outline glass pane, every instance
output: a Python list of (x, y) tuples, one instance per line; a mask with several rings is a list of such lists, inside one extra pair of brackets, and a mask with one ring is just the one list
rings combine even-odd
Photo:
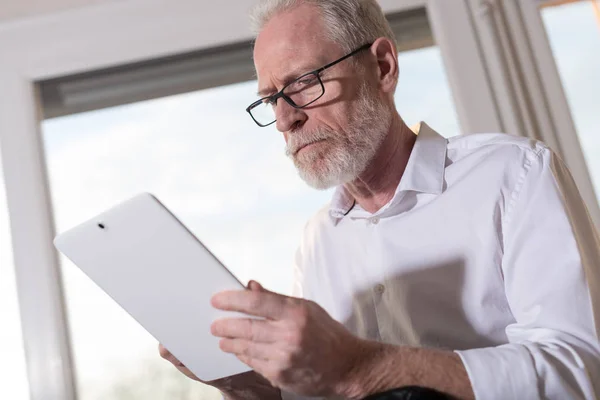
[(590, 170), (596, 193), (600, 195), (600, 119), (598, 95), (600, 91), (600, 1), (596, 0), (590, 1), (586, 0), (554, 7), (542, 8), (541, 13), (569, 103), (586, 161)]
[(0, 332), (0, 342), (2, 346), (2, 362), (0, 362), (0, 399), (6, 399), (25, 400), (29, 398), (29, 392), (24, 353), (14, 270), (11, 236), (2, 165), (2, 161), (0, 158), (0, 314), (2, 321)]
[(401, 116), (410, 127), (421, 121), (425, 122), (443, 136), (447, 138), (461, 134), (456, 111), (443, 65), (441, 53), (437, 46), (423, 48), (399, 53), (399, 80), (395, 95), (396, 106)]
[[(44, 121), (42, 128), (57, 230), (62, 231), (141, 191), (153, 192), (244, 282), (252, 278), (275, 291), (289, 294), (292, 284), (292, 260), (306, 220), (330, 199), (333, 190), (317, 191), (308, 188), (298, 177), (293, 165), (284, 154), (284, 141), (274, 126), (259, 129), (245, 112), (246, 106), (255, 100), (256, 82), (252, 81)], [(186, 379), (158, 357), (155, 341), (67, 260), (61, 259), (80, 396), (81, 400), (100, 399), (217, 399), (216, 393)], [(413, 125), (423, 119), (448, 137), (459, 131), (438, 48), (432, 47), (400, 54), (401, 75), (396, 98), (406, 122)]]
[[(57, 230), (62, 231), (141, 191), (153, 192), (244, 282), (253, 277), (275, 291), (290, 292), (292, 258), (306, 219), (329, 198), (330, 192), (308, 191), (283, 153), (281, 137), (274, 128), (257, 128), (244, 110), (254, 98), (256, 82), (246, 82), (234, 85), (45, 121), (43, 131)], [(81, 399), (217, 399), (216, 392), (189, 380), (157, 356), (157, 342), (65, 258), (61, 260)]]

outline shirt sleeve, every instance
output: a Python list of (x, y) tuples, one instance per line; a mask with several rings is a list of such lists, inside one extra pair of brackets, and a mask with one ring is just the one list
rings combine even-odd
[(477, 399), (600, 399), (600, 351), (598, 330), (600, 291), (600, 240), (574, 182), (564, 163), (548, 149), (540, 145), (537, 152), (531, 151), (525, 158), (524, 166), (508, 204), (503, 223), (504, 254), (502, 263), (505, 291), (515, 322), (505, 329), (509, 343), (498, 347), (458, 351), (468, 373)]

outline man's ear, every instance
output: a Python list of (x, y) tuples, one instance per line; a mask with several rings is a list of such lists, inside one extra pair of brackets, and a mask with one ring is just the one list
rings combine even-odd
[(376, 40), (371, 47), (371, 52), (376, 56), (378, 71), (378, 79), (381, 90), (387, 93), (393, 93), (395, 89), (398, 78), (398, 54), (393, 42), (389, 38), (381, 37)]

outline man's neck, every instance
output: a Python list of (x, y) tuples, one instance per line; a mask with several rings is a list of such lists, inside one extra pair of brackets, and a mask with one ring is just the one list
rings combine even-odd
[(371, 213), (375, 213), (391, 200), (403, 175), (416, 139), (416, 136), (404, 122), (399, 115), (395, 114), (389, 132), (372, 161), (364, 172), (354, 181), (343, 186), (361, 207)]

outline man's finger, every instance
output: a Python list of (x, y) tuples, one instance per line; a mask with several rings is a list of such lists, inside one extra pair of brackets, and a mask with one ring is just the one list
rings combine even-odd
[(221, 292), (213, 296), (210, 303), (217, 309), (228, 311), (234, 311), (244, 313), (250, 315), (272, 319), (281, 319), (287, 305), (287, 297), (282, 295), (271, 292), (264, 289), (260, 291), (249, 290), (239, 291), (227, 291)]
[(249, 318), (227, 318), (214, 321), (211, 326), (211, 332), (214, 336), (226, 338), (234, 338), (250, 340), (250, 341), (257, 342), (271, 343), (277, 340), (277, 331), (273, 325), (268, 320), (260, 320)]
[(161, 357), (175, 365), (177, 367), (185, 367), (183, 363), (182, 363), (167, 349), (161, 344), (159, 344), (159, 353)]
[(171, 354), (160, 342), (158, 346), (160, 356), (163, 358), (167, 359)]
[(275, 376), (274, 371), (272, 366), (272, 362), (265, 360), (242, 355), (236, 355), (238, 359), (251, 368), (265, 379), (268, 380), (272, 387), (279, 387), (277, 383), (270, 379), (271, 376)]
[(180, 363), (172, 354), (172, 353), (161, 344), (159, 344), (159, 353), (161, 357), (170, 362), (174, 364), (180, 364)]
[(222, 351), (233, 354), (237, 356), (243, 356), (250, 357), (254, 359), (265, 360), (269, 360), (277, 350), (275, 349), (273, 345), (262, 343), (257, 343), (242, 339), (222, 339), (219, 344)]
[(266, 290), (262, 287), (262, 285), (256, 281), (252, 280), (250, 280), (248, 284), (248, 288), (251, 290), (256, 291), (262, 291)]

